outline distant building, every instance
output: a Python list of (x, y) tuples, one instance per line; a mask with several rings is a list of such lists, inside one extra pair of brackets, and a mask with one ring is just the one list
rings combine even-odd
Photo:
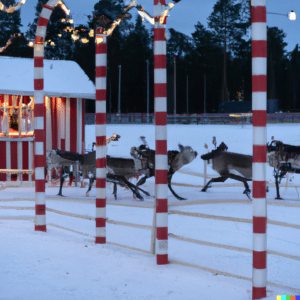
[[(252, 102), (250, 101), (231, 101), (227, 102), (224, 102), (219, 105), (219, 109), (218, 112), (221, 113), (247, 113), (252, 112)], [(267, 113), (273, 113), (278, 112), (279, 108), (279, 103), (278, 99), (268, 99), (267, 102)]]
[[(18, 182), (23, 181), (32, 183), (34, 180), (34, 175), (32, 171), (34, 170), (34, 138), (35, 134), (34, 129), (34, 59), (5, 57), (0, 57), (0, 152), (1, 156), (0, 165), (0, 181)], [(84, 153), (84, 103), (85, 99), (95, 99), (95, 87), (78, 64), (72, 61), (50, 60), (44, 60), (44, 84), (45, 118), (44, 124), (45, 132), (45, 152), (49, 150), (56, 149), (66, 150), (79, 153)], [(14, 172), (14, 170), (27, 170), (28, 172), (21, 175)]]
[(221, 113), (248, 113), (252, 111), (252, 102), (250, 101), (231, 101), (229, 102), (224, 102), (220, 103), (218, 112)]

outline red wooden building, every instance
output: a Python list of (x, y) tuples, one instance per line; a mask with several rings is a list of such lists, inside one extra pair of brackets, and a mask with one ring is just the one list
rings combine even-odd
[[(34, 156), (34, 78), (34, 59), (0, 57), (0, 157), (0, 182), (4, 182), (8, 185), (33, 184)], [(46, 151), (54, 149), (66, 150), (83, 154), (84, 148), (84, 99), (95, 99), (95, 87), (81, 68), (74, 61), (44, 60), (44, 95), (46, 115), (44, 126), (46, 130)]]

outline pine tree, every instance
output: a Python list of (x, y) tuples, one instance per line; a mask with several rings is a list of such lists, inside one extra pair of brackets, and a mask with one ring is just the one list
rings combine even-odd
[(286, 88), (283, 87), (286, 83), (287, 75), (286, 71), (287, 67), (287, 61), (285, 48), (287, 45), (287, 43), (283, 41), (286, 35), (282, 30), (277, 27), (267, 27), (267, 42), (268, 46), (267, 61), (267, 75), (268, 73), (267, 82), (267, 91), (268, 99), (281, 99), (282, 105), (283, 106), (287, 105), (284, 100), (286, 97)]
[(101, 0), (95, 4), (94, 9), (94, 15), (99, 16), (103, 15), (108, 18), (112, 20), (115, 20), (117, 16), (124, 12), (125, 5), (124, 0)]
[(49, 0), (38, 0), (38, 1), (35, 7), (35, 17), (33, 23), (29, 23), (28, 26), (28, 30), (26, 31), (26, 35), (29, 39), (34, 40), (36, 32), (37, 25), (41, 11), (42, 11), (42, 4), (48, 3), (46, 2)]
[(210, 112), (217, 111), (219, 100), (219, 91), (221, 87), (222, 77), (222, 73), (220, 69), (222, 65), (222, 52), (220, 47), (215, 41), (215, 35), (214, 31), (206, 29), (199, 21), (195, 26), (195, 30), (192, 34), (192, 44), (193, 46), (191, 50), (186, 56), (188, 66), (189, 80), (189, 88), (190, 110), (196, 112), (204, 112), (204, 107), (206, 108), (206, 112)]
[[(56, 5), (51, 15), (47, 28), (45, 40), (45, 58), (52, 59), (63, 59), (67, 60), (73, 58), (74, 48), (74, 43), (71, 37), (72, 33), (70, 24), (69, 19), (59, 5)], [(46, 4), (48, 0), (39, 0), (35, 8), (36, 9), (34, 22), (28, 25), (28, 30), (26, 33), (27, 37), (33, 40), (35, 37), (37, 25), (42, 8), (42, 4)]]
[(32, 58), (33, 56), (33, 47), (30, 47), (28, 43), (28, 40), (22, 35), (24, 34), (17, 34), (11, 39), (11, 43), (1, 54), (4, 56), (19, 57), (28, 58)]
[[(21, 21), (20, 15), (20, 11), (18, 8), (16, 11), (12, 13), (8, 13), (1, 11), (0, 12), (0, 47), (2, 47), (6, 45), (9, 39), (13, 37), (14, 34), (16, 34), (20, 33)], [(2, 0), (2, 3), (7, 7), (15, 5), (15, 0)]]
[(140, 16), (138, 14), (134, 27), (130, 30), (129, 34), (123, 37), (123, 41), (120, 53), (120, 63), (122, 66), (122, 70), (123, 74), (130, 74), (130, 76), (122, 76), (122, 94), (124, 101), (122, 101), (123, 111), (134, 112), (146, 112), (147, 94), (147, 60), (149, 64), (152, 62), (152, 51), (151, 47), (152, 43), (149, 32), (145, 27)]
[(215, 31), (216, 43), (223, 46), (223, 82), (221, 92), (221, 102), (229, 100), (230, 96), (228, 95), (227, 78), (227, 61), (228, 57), (227, 52), (229, 50), (234, 51), (236, 48), (238, 43), (246, 32), (246, 26), (241, 17), (241, 3), (238, 3), (234, 0), (218, 0), (216, 4), (214, 5), (212, 14), (208, 17), (208, 26)]
[(47, 28), (46, 38), (45, 57), (52, 59), (60, 59), (69, 60), (73, 59), (74, 49), (75, 47), (74, 42), (71, 37), (74, 27), (70, 19), (61, 8), (58, 4), (54, 9), (51, 15)]

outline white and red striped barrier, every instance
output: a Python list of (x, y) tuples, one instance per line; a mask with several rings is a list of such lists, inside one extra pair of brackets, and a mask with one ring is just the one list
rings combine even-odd
[(106, 86), (107, 52), (107, 37), (96, 33), (95, 39), (96, 43), (96, 106), (96, 124), (95, 128), (96, 140), (96, 220), (96, 233), (95, 244), (106, 244)]
[[(82, 143), (83, 139), (83, 104), (81, 99), (65, 98), (59, 98), (55, 100), (47, 98), (47, 116), (45, 113), (44, 88), (44, 46), (47, 27), (50, 17), (55, 7), (58, 3), (63, 4), (57, 0), (49, 0), (46, 4), (42, 5), (42, 9), (37, 26), (34, 47), (34, 120), (35, 128), (34, 133), (35, 137), (34, 148), (35, 183), (36, 203), (36, 217), (35, 230), (42, 231), (46, 231), (46, 223), (45, 182), (46, 150), (50, 150), (54, 148), (59, 148), (64, 150), (82, 153), (84, 148)], [(58, 123), (61, 125), (58, 129)], [(50, 126), (53, 122), (54, 126)]]
[(154, 85), (155, 129), (155, 187), (156, 209), (156, 260), (158, 265), (167, 264), (168, 262), (168, 195), (167, 178), (168, 168), (167, 145), (167, 87), (166, 64), (166, 50), (165, 23), (161, 24), (160, 19), (165, 9), (165, 0), (154, 0), (154, 18), (155, 22), (154, 33)]
[(34, 106), (35, 141), (34, 148), (35, 183), (36, 207), (35, 231), (46, 231), (46, 212), (45, 189), (45, 173), (46, 159), (45, 136), (45, 115), (44, 92), (44, 44), (47, 26), (50, 17), (54, 8), (58, 1), (49, 0), (46, 5), (42, 5), (42, 9), (37, 26), (34, 48), (34, 97), (35, 101)]
[(253, 135), (253, 163), (252, 167), (253, 171), (253, 267), (252, 290), (252, 299), (266, 298), (267, 270), (267, 236), (266, 232), (267, 222), (266, 183), (266, 165), (267, 153), (266, 149), (267, 141), (266, 133), (267, 85), (267, 36), (266, 13), (266, 0), (252, 0), (251, 5), (252, 31), (252, 91)]

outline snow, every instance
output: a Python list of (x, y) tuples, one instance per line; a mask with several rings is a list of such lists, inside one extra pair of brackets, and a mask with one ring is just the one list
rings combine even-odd
[[(154, 191), (154, 179), (150, 178), (142, 187), (151, 194), (142, 201), (134, 199), (128, 190), (118, 187), (118, 200), (113, 199), (111, 184), (107, 183), (107, 245), (96, 245), (94, 241), (95, 229), (95, 188), (90, 193), (90, 197), (85, 196), (86, 188), (74, 187), (63, 187), (63, 193), (66, 197), (57, 197), (58, 187), (46, 187), (47, 233), (34, 231), (35, 188), (3, 188), (0, 192), (0, 265), (0, 299), (142, 299), (157, 300), (230, 299), (250, 300), (252, 287), (252, 216), (251, 201), (244, 195), (242, 186), (227, 186), (236, 182), (229, 180), (205, 192), (200, 192), (204, 177), (178, 173), (173, 176), (173, 188), (181, 196), (187, 197), (188, 201), (178, 201), (169, 191), (169, 240), (168, 247), (170, 264), (163, 266), (156, 265), (155, 255), (151, 254), (151, 226), (153, 221)], [(267, 179), (271, 190), (267, 193), (268, 207), (268, 274), (267, 299), (272, 300), (278, 295), (300, 294), (300, 260), (299, 256), (300, 242), (300, 207), (298, 189), (300, 178), (297, 174), (289, 177), (288, 189), (284, 189), (285, 179), (280, 190), (284, 200), (274, 200), (276, 194), (271, 167), (267, 167)], [(186, 172), (203, 173), (204, 167), (200, 155), (213, 149), (212, 137), (216, 136), (218, 145), (224, 141), (232, 152), (252, 154), (252, 127), (235, 125), (168, 125), (168, 150), (177, 149), (178, 143), (192, 146), (198, 153), (197, 159), (182, 168)], [(144, 135), (150, 147), (155, 148), (155, 130), (153, 125), (122, 125), (107, 125), (107, 137), (117, 133), (121, 140), (109, 143), (108, 155), (129, 157), (130, 148), (141, 144), (139, 137)], [(297, 145), (299, 140), (298, 124), (282, 124), (267, 126), (267, 139), (271, 142), (271, 135), (285, 143)], [(94, 125), (87, 125), (86, 130), (86, 148), (90, 148), (95, 139)], [(209, 164), (207, 170), (209, 175), (216, 175)], [(187, 216), (182, 213), (191, 213), (203, 217)], [(118, 222), (129, 223), (130, 226), (120, 226)], [(208, 150), (204, 148), (205, 142), (209, 146)], [(137, 223), (144, 227), (136, 228)], [(190, 243), (187, 239), (198, 242)], [(223, 219), (230, 216), (231, 220)]]
[[(76, 62), (71, 61), (53, 60), (44, 60), (44, 91), (46, 96), (61, 97), (68, 97), (94, 99), (95, 97), (95, 87), (93, 83), (79, 66)], [(33, 95), (34, 91), (34, 59), (24, 58), (0, 57), (0, 67), (1, 71), (0, 76), (0, 94), (12, 94)]]

